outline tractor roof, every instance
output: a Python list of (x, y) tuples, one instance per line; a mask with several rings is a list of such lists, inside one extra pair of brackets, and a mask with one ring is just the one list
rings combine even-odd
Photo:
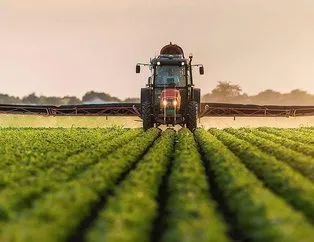
[(160, 52), (160, 55), (182, 55), (183, 59), (184, 58), (184, 54), (183, 49), (179, 46), (175, 44), (173, 44), (170, 42), (171, 43), (167, 45), (162, 48)]
[[(151, 60), (151, 64), (154, 65), (182, 65), (182, 62), (184, 62), (185, 66), (188, 62), (189, 61), (184, 58), (184, 53), (182, 48), (180, 46), (173, 44), (170, 42), (171, 43), (167, 45), (162, 48), (159, 56)], [(160, 62), (159, 63), (159, 64), (156, 63)]]

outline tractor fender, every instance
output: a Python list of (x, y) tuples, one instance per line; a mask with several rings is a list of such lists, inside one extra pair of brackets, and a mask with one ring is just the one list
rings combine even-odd
[(141, 103), (146, 102), (152, 103), (152, 89), (148, 88), (141, 88), (141, 98), (140, 96)]
[(145, 102), (145, 106), (150, 105), (152, 105), (152, 89), (148, 88), (141, 88), (141, 95), (140, 99), (141, 105), (141, 114), (143, 114), (143, 105)]
[(197, 102), (198, 108), (198, 114), (200, 113), (200, 109), (201, 105), (200, 107), (201, 95), (201, 90), (198, 88), (193, 88), (193, 101)]

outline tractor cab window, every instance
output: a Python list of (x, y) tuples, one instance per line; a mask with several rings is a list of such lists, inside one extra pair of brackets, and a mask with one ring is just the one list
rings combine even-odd
[(184, 67), (174, 66), (157, 66), (156, 71), (156, 75), (155, 84), (156, 86), (169, 87), (171, 86), (182, 87), (186, 86), (185, 70)]

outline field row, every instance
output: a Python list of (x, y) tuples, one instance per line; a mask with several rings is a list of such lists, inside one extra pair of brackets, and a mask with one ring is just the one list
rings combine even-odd
[(116, 127), (100, 129), (0, 129), (0, 241), (154, 241), (286, 241), (313, 241), (314, 235), (313, 223), (314, 213), (314, 128), (284, 129), (271, 128), (210, 130), (198, 129), (192, 134), (188, 129), (181, 129), (178, 133), (170, 128), (163, 132), (154, 128), (145, 132), (141, 129), (124, 129)]

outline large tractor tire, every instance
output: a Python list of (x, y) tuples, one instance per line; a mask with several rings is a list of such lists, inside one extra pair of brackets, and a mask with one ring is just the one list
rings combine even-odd
[(143, 128), (146, 132), (146, 130), (153, 127), (154, 125), (153, 119), (152, 116), (152, 93), (151, 89), (147, 88), (142, 88), (141, 91), (141, 115), (143, 123)]
[(198, 105), (198, 115), (200, 115), (200, 110), (201, 112), (200, 108), (201, 108), (200, 104), (201, 96), (201, 90), (198, 88), (193, 88), (193, 101), (196, 101)]
[(154, 127), (154, 125), (152, 117), (152, 110), (151, 103), (149, 102), (144, 102), (141, 104), (141, 108), (142, 112), (141, 114), (143, 123), (143, 128), (145, 131), (149, 129), (150, 128)]
[(187, 128), (193, 132), (197, 127), (198, 105), (199, 104), (195, 101), (190, 101), (188, 105), (187, 116), (186, 124)]

